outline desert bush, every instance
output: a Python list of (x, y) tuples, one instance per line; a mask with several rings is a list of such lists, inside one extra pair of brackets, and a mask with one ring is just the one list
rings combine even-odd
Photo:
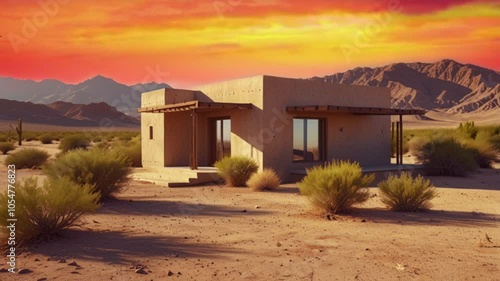
[(471, 150), (465, 147), (454, 138), (433, 138), (423, 141), (418, 148), (413, 147), (417, 161), (423, 164), (427, 173), (431, 175), (458, 176), (466, 176), (467, 173), (475, 171), (477, 167), (476, 161)]
[(102, 142), (103, 139), (102, 136), (95, 136), (91, 138), (92, 142), (97, 143)]
[(6, 154), (10, 151), (14, 150), (15, 148), (14, 144), (10, 142), (0, 142), (0, 152), (1, 150), (2, 154)]
[(264, 169), (263, 171), (256, 173), (253, 174), (247, 182), (247, 184), (250, 188), (251, 190), (256, 191), (272, 190), (278, 188), (281, 182), (280, 178), (279, 177), (275, 172), (273, 169)]
[(243, 187), (253, 174), (257, 172), (258, 168), (258, 164), (253, 159), (243, 156), (234, 156), (230, 157), (226, 157), (215, 163), (215, 167), (217, 168), (219, 174), (224, 180), (227, 186), (236, 187)]
[(350, 211), (353, 207), (353, 205), (365, 202), (369, 197), (369, 192), (367, 188), (373, 181), (375, 176), (373, 174), (367, 175), (362, 174), (361, 166), (357, 162), (352, 163), (348, 161), (335, 161), (325, 166), (318, 166), (307, 170), (307, 176), (297, 185), (303, 195), (307, 196), (314, 206), (321, 209), (326, 212), (337, 213), (342, 213)]
[(59, 157), (44, 168), (45, 174), (50, 178), (60, 178), (67, 177), (74, 182), (81, 185), (87, 184), (92, 186), (92, 191), (100, 194), (101, 199), (109, 198), (121, 190), (121, 189), (129, 180), (129, 176), (131, 172), (129, 160), (124, 154), (113, 151), (102, 150), (97, 148), (90, 150), (76, 150), (70, 151)]
[(5, 142), (9, 141), (8, 136), (3, 134), (0, 134), (0, 142)]
[(79, 134), (75, 134), (73, 135), (69, 135), (64, 137), (61, 141), (59, 145), (59, 149), (60, 149), (64, 152), (76, 149), (86, 149), (90, 144), (89, 139), (83, 135)]
[[(45, 180), (42, 186), (38, 186), (37, 179), (33, 177), (27, 179), (21, 184), (16, 184), (15, 194), (16, 214), (16, 243), (23, 245), (42, 239), (46, 239), (58, 234), (63, 230), (73, 225), (83, 214), (95, 211), (99, 206), (98, 202), (99, 198), (99, 194), (91, 194), (91, 185), (85, 185), (81, 186), (77, 185), (66, 178)], [(0, 223), (4, 231), (9, 223), (8, 202), (12, 199), (12, 195), (7, 192), (0, 194)]]
[(141, 167), (142, 165), (142, 150), (141, 143), (137, 142), (125, 148), (125, 152), (127, 156), (131, 161), (133, 167)]
[(409, 172), (404, 172), (398, 176), (392, 175), (386, 180), (379, 183), (378, 186), (380, 191), (381, 201), (390, 209), (394, 211), (408, 212), (428, 210), (432, 206), (430, 202), (433, 198), (437, 196), (437, 193), (435, 189), (431, 184), (429, 180), (426, 180), (420, 175), (415, 178), (413, 178)]
[[(38, 132), (28, 131), (23, 131), (23, 140), (27, 141), (31, 141), (38, 140)], [(13, 133), (15, 138), (17, 139), (17, 135), (15, 131), (15, 129)]]
[(490, 137), (488, 141), (489, 141), (489, 142), (495, 150), (500, 153), (500, 135), (497, 135)]
[(23, 149), (16, 152), (8, 156), (5, 161), (5, 165), (15, 165), (16, 169), (33, 168), (39, 168), (49, 159), (49, 154), (45, 151), (39, 149), (33, 148), (26, 148), (28, 149)]
[(43, 134), (38, 137), (38, 140), (43, 144), (51, 144), (53, 139), (51, 135), (47, 133), (45, 134)]
[[(130, 163), (132, 167), (142, 167), (142, 150), (141, 143), (139, 142), (132, 142), (132, 141), (126, 145), (122, 145), (114, 148), (116, 151), (123, 154), (128, 158)], [(113, 148), (113, 147), (108, 144), (109, 148)]]
[(477, 140), (473, 142), (465, 142), (465, 146), (472, 154), (475, 160), (477, 165), (482, 168), (492, 168), (492, 164), (497, 160), (497, 156), (498, 152), (489, 142), (485, 141), (479, 141)]
[(465, 124), (460, 123), (458, 129), (457, 129), (459, 134), (464, 137), (466, 138), (475, 139), (478, 133), (478, 128), (476, 128), (474, 122), (468, 122), (470, 121), (463, 123)]

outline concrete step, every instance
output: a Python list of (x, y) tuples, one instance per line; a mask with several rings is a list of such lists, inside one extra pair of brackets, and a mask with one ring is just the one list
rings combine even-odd
[(183, 187), (192, 186), (219, 181), (220, 178), (214, 169), (209, 169), (191, 170), (184, 168), (171, 168), (173, 167), (163, 168), (147, 168), (135, 169), (132, 175), (132, 179), (150, 182), (158, 185), (170, 187)]

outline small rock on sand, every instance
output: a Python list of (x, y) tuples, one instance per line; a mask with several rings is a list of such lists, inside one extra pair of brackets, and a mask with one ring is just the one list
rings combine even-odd
[(143, 268), (139, 268), (135, 270), (135, 273), (140, 274), (147, 274), (147, 273)]
[(77, 261), (74, 261), (68, 264), (70, 266), (80, 266), (75, 262)]
[(28, 274), (33, 272), (32, 270), (25, 268), (20, 269), (17, 273), (18, 274)]

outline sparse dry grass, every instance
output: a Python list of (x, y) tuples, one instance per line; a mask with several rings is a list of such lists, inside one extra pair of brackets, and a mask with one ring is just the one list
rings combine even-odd
[(298, 185), (302, 194), (308, 197), (308, 198), (314, 206), (328, 213), (345, 213), (350, 211), (354, 205), (363, 203), (369, 199), (369, 192), (367, 188), (373, 181), (375, 176), (373, 174), (369, 175), (363, 175), (361, 168), (358, 162), (352, 163), (348, 161), (334, 161), (325, 167), (319, 166), (307, 170), (307, 175)]
[(409, 172), (404, 172), (400, 175), (392, 175), (386, 180), (379, 183), (378, 185), (380, 192), (382, 202), (391, 210), (401, 212), (412, 212), (428, 210), (432, 205), (431, 200), (438, 195), (435, 189), (431, 184), (430, 181), (425, 179), (420, 175), (415, 178), (413, 178)]
[(278, 188), (281, 182), (280, 178), (279, 177), (273, 169), (264, 169), (263, 171), (253, 174), (247, 182), (247, 185), (251, 190), (256, 191), (272, 190)]

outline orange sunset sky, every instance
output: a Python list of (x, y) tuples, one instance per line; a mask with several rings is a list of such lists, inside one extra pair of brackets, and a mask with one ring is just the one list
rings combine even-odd
[(85, 0), (2, 0), (0, 12), (0, 76), (39, 80), (52, 78), (71, 83), (77, 83), (99, 74), (127, 84), (158, 80), (176, 87), (189, 87), (204, 83), (260, 74), (305, 78), (336, 73), (360, 66), (378, 66), (396, 62), (431, 62), (446, 58), (500, 70), (500, 1), (484, 0), (388, 0), (384, 1), (368, 0), (291, 0), (192, 0)]

